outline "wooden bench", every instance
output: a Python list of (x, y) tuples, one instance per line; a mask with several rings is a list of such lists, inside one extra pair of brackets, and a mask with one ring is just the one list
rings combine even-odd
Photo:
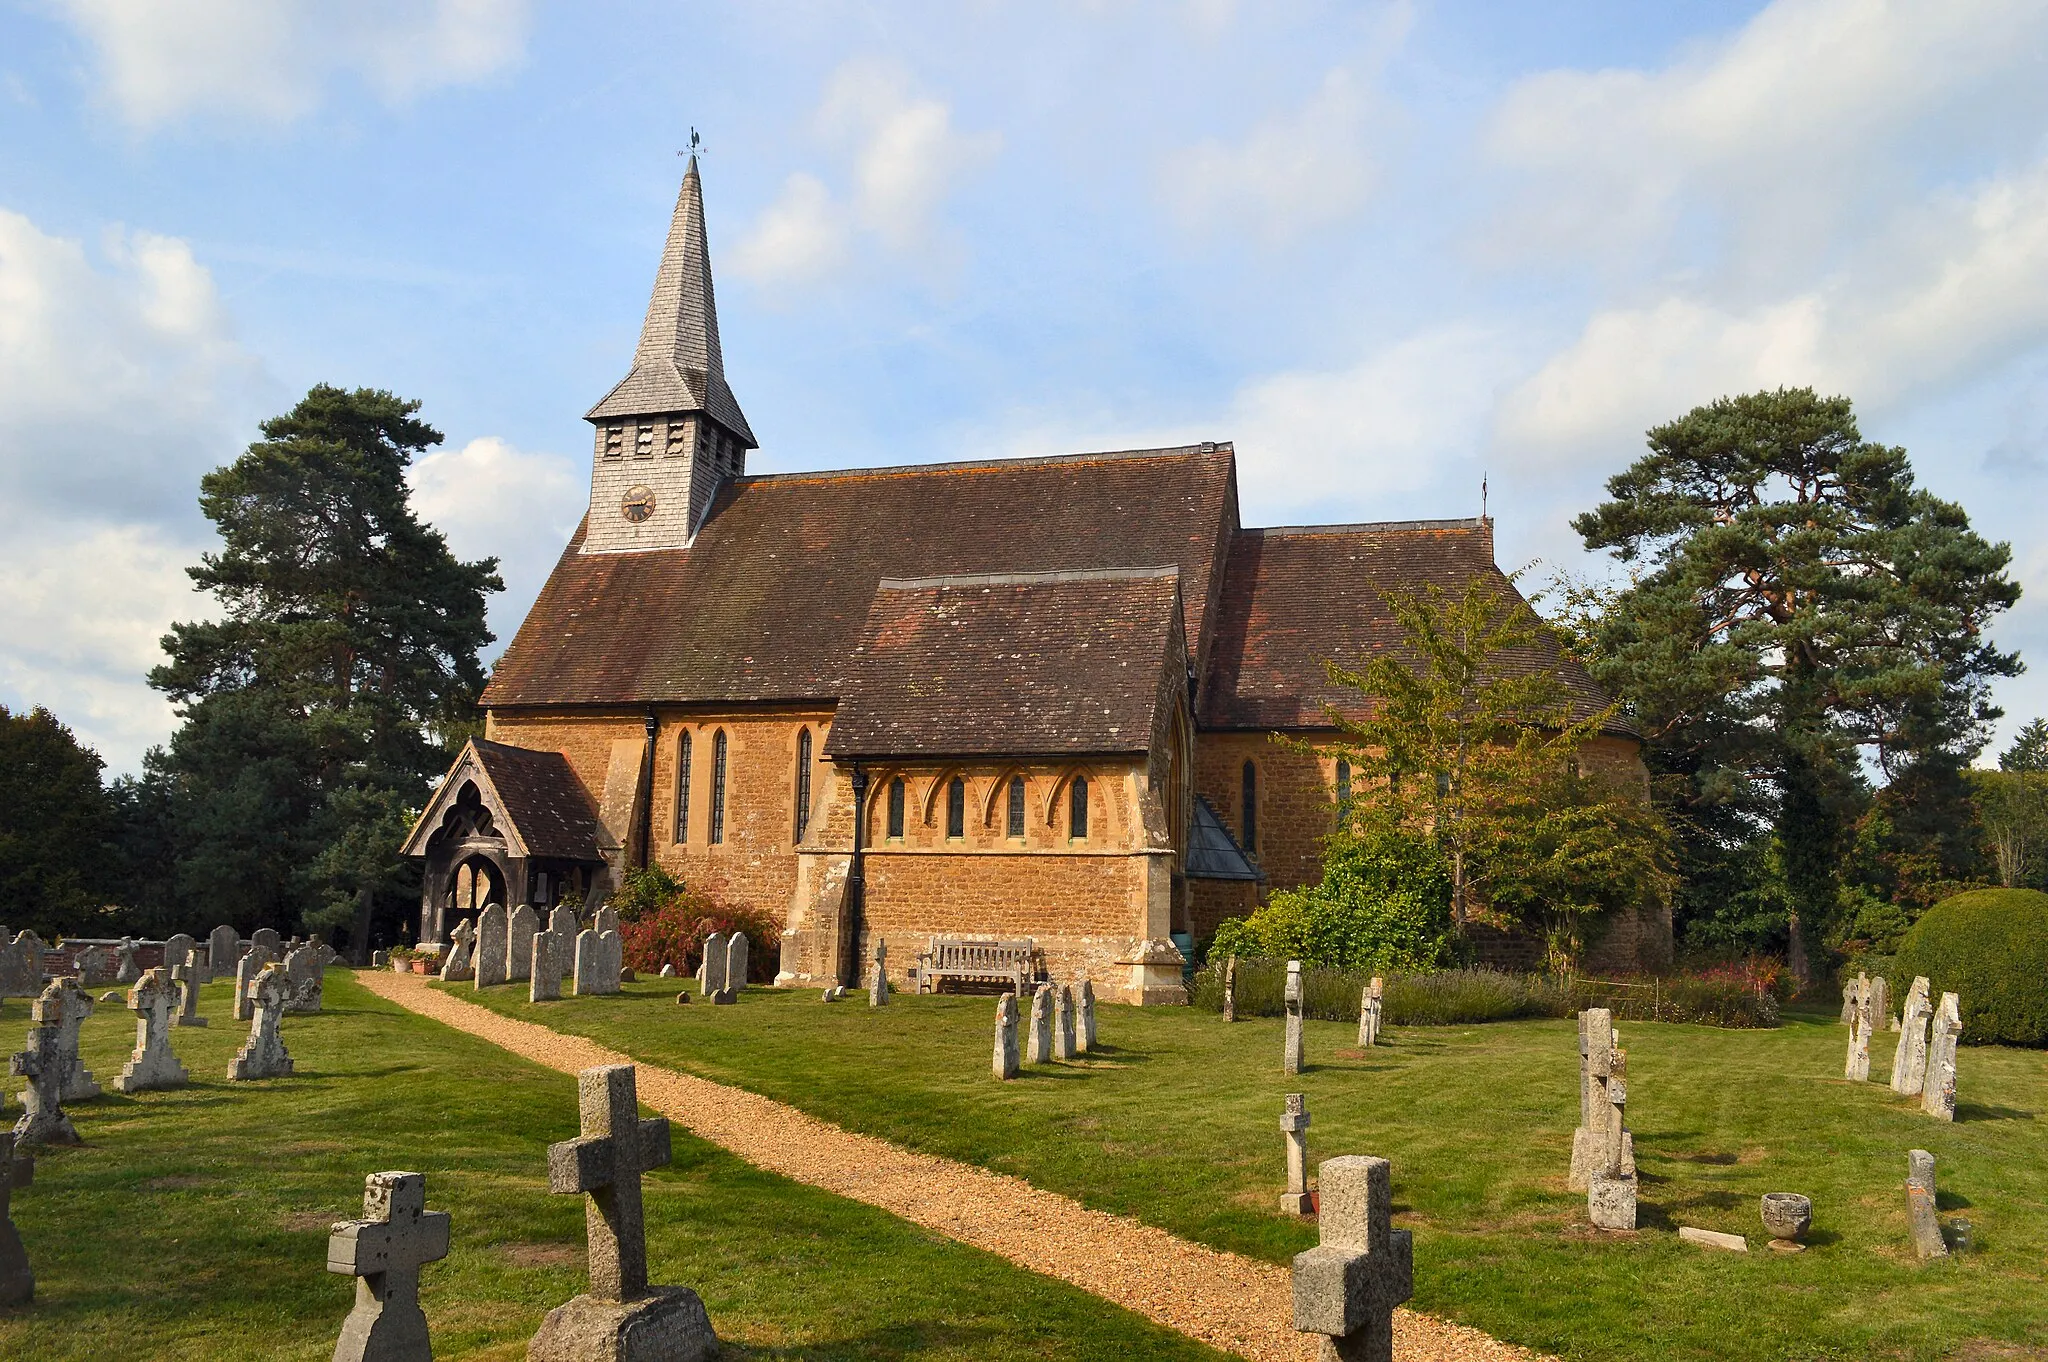
[(1013, 983), (1022, 974), (1027, 983), (1037, 980), (1040, 973), (1040, 954), (1034, 940), (1010, 941), (972, 940), (934, 937), (930, 939), (917, 964), (917, 992), (938, 993), (945, 979)]

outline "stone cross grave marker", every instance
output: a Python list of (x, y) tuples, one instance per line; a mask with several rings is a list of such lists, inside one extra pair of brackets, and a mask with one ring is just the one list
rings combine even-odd
[(553, 930), (535, 933), (530, 942), (529, 987), (529, 1001), (534, 1002), (559, 1000), (561, 980), (558, 958), (560, 938)]
[(1850, 1033), (1845, 1061), (1844, 1078), (1856, 1082), (1868, 1081), (1869, 1074), (1869, 1049), (1872, 1031), (1871, 993), (1866, 980), (1859, 990), (1850, 1024)]
[(725, 977), (728, 935), (722, 932), (713, 932), (706, 937), (703, 947), (703, 957), (699, 972), (700, 993), (707, 1001), (725, 988)]
[(1942, 1233), (1936, 1210), (1935, 1158), (1929, 1151), (1911, 1150), (1908, 1155), (1909, 1170), (1906, 1186), (1909, 1227), (1916, 1256), (1921, 1260), (1947, 1256), (1949, 1252)]
[(1307, 1151), (1306, 1132), (1311, 1122), (1306, 1106), (1305, 1094), (1293, 1093), (1285, 1096), (1280, 1125), (1284, 1137), (1287, 1174), (1287, 1189), (1280, 1201), (1282, 1212), (1306, 1217), (1314, 1212), (1314, 1203), (1306, 1185)]
[(127, 1007), (137, 1015), (136, 1042), (129, 1060), (112, 1084), (116, 1092), (127, 1093), (183, 1087), (190, 1075), (171, 1050), (169, 1039), (178, 991), (162, 967), (150, 969), (129, 990)]
[(304, 944), (289, 952), (284, 959), (287, 993), (285, 1008), (288, 1013), (319, 1013), (322, 1009), (324, 998), (324, 966), (321, 947), (317, 944)]
[(137, 955), (137, 945), (132, 937), (124, 937), (117, 948), (118, 968), (115, 982), (123, 984), (132, 984), (140, 978), (141, 969)]
[(1051, 983), (1043, 983), (1034, 990), (1029, 1020), (1026, 1061), (1032, 1064), (1050, 1063), (1053, 1056), (1053, 989)]
[(1358, 1038), (1358, 1047), (1370, 1048), (1376, 1045), (1380, 1034), (1383, 1011), (1383, 978), (1374, 975), (1362, 993)]
[(240, 938), (234, 927), (223, 925), (217, 927), (209, 934), (207, 949), (209, 970), (214, 977), (226, 977), (231, 973), (240, 956)]
[(1391, 1167), (1386, 1159), (1349, 1156), (1323, 1161), (1318, 1170), (1320, 1208), (1318, 1246), (1294, 1257), (1292, 1279), (1295, 1329), (1323, 1336), (1318, 1362), (1393, 1362), (1393, 1310), (1413, 1295), (1413, 1233), (1391, 1227)]
[(1944, 991), (1932, 1022), (1923, 1092), (1923, 1110), (1938, 1119), (1952, 1122), (1955, 1118), (1957, 1045), (1962, 1029), (1958, 994)]
[(585, 1195), (590, 1291), (551, 1311), (529, 1346), (528, 1362), (595, 1362), (599, 1360), (705, 1362), (718, 1355), (719, 1345), (698, 1295), (685, 1288), (649, 1288), (640, 1175), (670, 1161), (670, 1129), (666, 1118), (639, 1118), (634, 1065), (613, 1065), (584, 1069), (579, 1075), (580, 1137), (549, 1146), (549, 1191), (558, 1195)]
[(998, 1001), (993, 1051), (993, 1071), (996, 1078), (1005, 1080), (1017, 1077), (1020, 1070), (1019, 1058), (1017, 994), (1005, 993)]
[(1302, 966), (1300, 960), (1288, 960), (1284, 995), (1285, 1021), (1283, 1060), (1283, 1073), (1290, 1075), (1299, 1074), (1305, 1067)]
[(1095, 997), (1091, 982), (1084, 979), (1080, 985), (1078, 999), (1078, 1014), (1077, 1051), (1086, 1053), (1095, 1049), (1097, 1041)]
[(443, 982), (467, 981), (474, 976), (473, 951), (476, 932), (471, 920), (463, 919), (451, 930), (448, 948), (445, 952), (440, 977)]
[(1885, 976), (1875, 976), (1870, 980), (1869, 993), (1869, 1008), (1871, 1015), (1871, 1028), (1873, 1032), (1898, 1029), (1897, 1023), (1891, 1018), (1889, 988)]
[(886, 940), (878, 938), (874, 948), (873, 975), (870, 985), (870, 1006), (875, 1007), (888, 1005), (890, 996), (890, 988), (886, 972), (887, 946)]
[(1925, 975), (1914, 978), (1903, 1003), (1899, 1039), (1896, 1045), (1889, 1086), (1899, 1095), (1920, 1096), (1925, 1084), (1928, 1047), (1928, 1027), (1932, 1011), (1930, 1000), (1930, 981)]
[(12, 1191), (32, 1185), (34, 1158), (24, 1150), (18, 1150), (14, 1133), (0, 1129), (0, 1306), (21, 1304), (33, 1299), (34, 1280), (23, 1242), (11, 1218)]
[(182, 1027), (206, 1027), (209, 1020), (199, 1015), (197, 1009), (204, 972), (203, 967), (194, 962), (198, 952), (188, 952), (187, 963), (173, 967), (169, 973), (178, 994), (179, 1006), (175, 1024)]
[(77, 977), (67, 976), (53, 981), (31, 1007), (32, 1020), (56, 1025), (59, 1029), (60, 1101), (70, 1103), (85, 1101), (101, 1096), (102, 1088), (82, 1061), (79, 1040), (81, 1025), (97, 1009), (93, 996), (80, 985)]
[(1235, 1022), (1235, 991), (1237, 958), (1234, 954), (1226, 958), (1223, 977), (1223, 994), (1222, 1013), (1223, 1019), (1226, 1023)]
[(1053, 1036), (1053, 1059), (1060, 1061), (1072, 1060), (1076, 1051), (1075, 1018), (1074, 998), (1070, 987), (1062, 986), (1055, 995), (1056, 1012)]
[(540, 918), (532, 906), (522, 903), (512, 909), (507, 920), (507, 939), (504, 951), (506, 982), (521, 982), (530, 979), (532, 955), (532, 940), (540, 931)]
[(62, 996), (46, 992), (38, 1005), (49, 1004), (41, 1013), (41, 1019), (29, 1028), (24, 1050), (10, 1057), (10, 1074), (30, 1080), (22, 1095), (25, 1111), (13, 1128), (18, 1146), (82, 1143), (61, 1105), (61, 1093), (64, 1069), (61, 1034)]
[(419, 1304), (419, 1276), (424, 1265), (444, 1259), (450, 1249), (451, 1219), (447, 1213), (425, 1211), (425, 1177), (419, 1173), (396, 1171), (371, 1174), (366, 1178), (362, 1219), (334, 1223), (327, 1245), (327, 1271), (356, 1277), (354, 1306), (345, 1321), (333, 1356), (334, 1362), (432, 1362), (427, 1322)]
[(250, 1036), (229, 1067), (228, 1079), (232, 1081), (291, 1076), (295, 1065), (281, 1039), (279, 1028), (287, 992), (283, 965), (272, 961), (248, 987), (253, 1014)]
[(1625, 1124), (1627, 1094), (1626, 1055), (1608, 1009), (1588, 1009), (1593, 1015), (1588, 1021), (1589, 1126), (1586, 1155), (1586, 1184), (1589, 1219), (1597, 1228), (1631, 1230), (1636, 1227), (1637, 1180), (1632, 1137)]
[(474, 987), (479, 990), (505, 983), (507, 978), (506, 955), (508, 944), (507, 910), (499, 903), (490, 903), (479, 913), (474, 951)]

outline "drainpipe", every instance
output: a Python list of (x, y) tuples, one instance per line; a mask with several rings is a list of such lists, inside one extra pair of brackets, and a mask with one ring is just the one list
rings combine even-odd
[(853, 848), (847, 888), (848, 943), (840, 972), (842, 984), (857, 988), (860, 983), (860, 938), (864, 914), (864, 854), (865, 792), (868, 785), (868, 776), (863, 766), (856, 761), (850, 777), (854, 814)]
[(645, 774), (645, 793), (639, 809), (640, 840), (639, 868), (646, 869), (651, 862), (654, 758), (658, 726), (656, 715), (650, 707), (644, 718), (645, 748), (643, 759)]

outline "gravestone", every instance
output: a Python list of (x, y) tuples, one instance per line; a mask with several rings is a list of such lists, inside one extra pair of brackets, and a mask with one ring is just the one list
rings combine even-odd
[(1091, 1052), (1097, 1045), (1095, 998), (1091, 982), (1084, 979), (1081, 983), (1079, 992), (1078, 1015), (1077, 1050), (1083, 1053)]
[(675, 978), (676, 972), (673, 964), (665, 962), (661, 967), (657, 977), (663, 979)]
[(1929, 978), (1919, 975), (1913, 981), (1902, 1007), (1900, 1036), (1895, 1049), (1890, 1082), (1893, 1091), (1903, 1096), (1920, 1096), (1924, 1090), (1928, 1053), (1928, 1028), (1932, 1013)]
[(576, 996), (617, 995), (620, 991), (620, 957), (617, 933), (601, 933), (592, 927), (578, 934), (575, 945), (574, 992)]
[(24, 1050), (10, 1057), (9, 1073), (29, 1080), (22, 1095), (25, 1111), (12, 1130), (18, 1146), (29, 1147), (44, 1144), (80, 1144), (80, 1138), (61, 1105), (61, 1092), (65, 1066), (62, 1054), (62, 995), (46, 992), (37, 1004), (42, 1010), (36, 1023), (29, 1029)]
[(1936, 1212), (1935, 1158), (1929, 1151), (1911, 1149), (1908, 1156), (1909, 1168), (1906, 1186), (1909, 1228), (1916, 1256), (1922, 1260), (1948, 1256), (1948, 1251)]
[(188, 963), (170, 969), (170, 977), (178, 992), (179, 1008), (175, 1024), (184, 1027), (206, 1027), (209, 1020), (198, 1015), (197, 1009), (204, 967), (192, 962), (198, 951), (188, 954)]
[(1608, 1008), (1586, 1009), (1579, 1018), (1584, 1059), (1581, 1128), (1575, 1132), (1572, 1164), (1567, 1186), (1588, 1192), (1588, 1216), (1598, 1229), (1635, 1229), (1637, 1180), (1632, 1137), (1626, 1126), (1626, 1054)]
[(181, 1087), (190, 1077), (170, 1048), (169, 1038), (178, 992), (164, 968), (149, 969), (129, 991), (127, 1007), (137, 1015), (136, 1043), (129, 1060), (112, 1084), (115, 1090), (124, 1094)]
[(1862, 999), (1866, 996), (1868, 985), (1868, 975), (1860, 974), (1854, 979), (1845, 980), (1843, 991), (1843, 1001), (1840, 1020), (1846, 1024), (1853, 1023)]
[(285, 944), (277, 931), (267, 927), (258, 929), (251, 934), (251, 948), (260, 947), (268, 951), (272, 960), (282, 960)]
[(512, 909), (507, 920), (507, 937), (504, 955), (505, 963), (505, 981), (510, 982), (526, 981), (530, 978), (532, 961), (532, 940), (540, 931), (540, 917), (530, 905), (522, 903)]
[(23, 1304), (33, 1299), (34, 1280), (23, 1242), (11, 1218), (12, 1191), (32, 1184), (35, 1160), (26, 1150), (17, 1150), (15, 1135), (10, 1130), (0, 1130), (0, 1306)]
[(1284, 998), (1285, 1022), (1283, 1061), (1283, 1074), (1298, 1075), (1305, 1067), (1302, 966), (1300, 960), (1288, 960)]
[(313, 945), (302, 945), (287, 954), (283, 960), (287, 991), (285, 1011), (296, 1013), (320, 1013), (324, 999), (324, 969), (320, 949)]
[(1386, 1159), (1349, 1156), (1323, 1161), (1318, 1171), (1320, 1209), (1318, 1246), (1294, 1257), (1292, 1276), (1294, 1329), (1324, 1336), (1318, 1355), (1321, 1362), (1393, 1362), (1393, 1311), (1413, 1295), (1413, 1233), (1391, 1227), (1391, 1167)]
[(529, 945), (529, 1002), (560, 1000), (561, 971), (558, 964), (559, 938), (552, 930), (536, 932)]
[(998, 1002), (993, 1050), (993, 1071), (996, 1078), (1005, 1080), (1017, 1077), (1020, 1070), (1019, 1057), (1017, 996), (1013, 993), (1005, 993)]
[(274, 962), (267, 964), (248, 988), (253, 1014), (250, 1036), (231, 1064), (228, 1074), (230, 1082), (292, 1075), (295, 1066), (281, 1039), (279, 1029), (287, 990), (283, 964)]
[(890, 989), (886, 970), (887, 948), (886, 939), (877, 939), (874, 950), (873, 973), (869, 990), (871, 1007), (885, 1006), (889, 1003)]
[(549, 1192), (563, 1195), (585, 1195), (590, 1291), (549, 1312), (527, 1351), (528, 1362), (710, 1362), (721, 1349), (699, 1297), (687, 1288), (649, 1287), (640, 1175), (670, 1161), (670, 1131), (665, 1118), (639, 1118), (633, 1065), (586, 1068), (578, 1077), (581, 1136), (552, 1146), (548, 1150)]
[(1305, 1094), (1293, 1093), (1285, 1096), (1280, 1126), (1284, 1137), (1287, 1174), (1287, 1189), (1279, 1202), (1284, 1213), (1300, 1216), (1314, 1214), (1314, 1201), (1306, 1185), (1307, 1150), (1306, 1133), (1311, 1121), (1306, 1105)]
[(277, 961), (279, 957), (266, 945), (254, 942), (236, 963), (236, 998), (233, 1017), (238, 1021), (249, 1021), (253, 1015), (253, 1005), (248, 996), (248, 989), (266, 966)]
[(744, 933), (734, 932), (727, 940), (724, 954), (725, 962), (720, 974), (722, 985), (712, 996), (713, 1003), (729, 1005), (736, 1003), (740, 991), (744, 989), (749, 968), (749, 942)]
[(1875, 976), (1870, 980), (1869, 1009), (1872, 1017), (1871, 1026), (1873, 1034), (1884, 1029), (1898, 1030), (1897, 1023), (1891, 1019), (1889, 987), (1885, 976)]
[(698, 974), (701, 994), (708, 999), (713, 995), (724, 990), (727, 961), (727, 950), (728, 934), (721, 932), (713, 932), (704, 940), (702, 961)]
[(502, 904), (490, 903), (483, 908), (477, 920), (473, 960), (474, 987), (478, 990), (506, 983), (506, 956), (508, 937), (506, 910)]
[(593, 917), (593, 928), (601, 934), (608, 932), (616, 933), (619, 929), (620, 923), (616, 912), (608, 903), (599, 907)]
[(92, 995), (80, 986), (77, 978), (68, 976), (53, 981), (31, 1007), (31, 1018), (39, 1024), (55, 1024), (59, 1029), (60, 1101), (69, 1103), (85, 1101), (101, 1096), (102, 1088), (82, 1061), (79, 1039), (82, 1024), (97, 1009)]
[(1056, 994), (1056, 1013), (1053, 1037), (1053, 1059), (1060, 1061), (1072, 1060), (1076, 1050), (1074, 1000), (1070, 987), (1062, 986)]
[(1869, 1074), (1869, 1047), (1871, 1038), (1873, 1016), (1870, 1005), (1872, 995), (1866, 980), (1859, 988), (1850, 1024), (1850, 1032), (1844, 1070), (1845, 1078), (1855, 1082), (1867, 1082)]
[(1231, 955), (1226, 959), (1223, 977), (1223, 994), (1222, 1013), (1223, 1019), (1226, 1023), (1235, 1022), (1235, 989), (1237, 956)]
[(116, 978), (116, 983), (131, 984), (137, 982), (141, 975), (141, 969), (137, 955), (137, 945), (132, 937), (124, 937), (117, 948), (118, 968)]
[(223, 925), (215, 928), (208, 938), (207, 952), (210, 973), (215, 977), (225, 977), (232, 973), (234, 966), (240, 958), (240, 939), (234, 928)]
[(26, 931), (12, 941), (7, 939), (4, 929), (0, 929), (0, 1004), (8, 997), (35, 998), (43, 988), (43, 962), (41, 945)]
[(469, 981), (474, 975), (473, 949), (477, 930), (469, 919), (463, 919), (452, 929), (439, 978), (445, 982)]
[(366, 1177), (362, 1219), (333, 1224), (327, 1246), (327, 1271), (356, 1277), (354, 1306), (344, 1322), (332, 1362), (432, 1362), (428, 1326), (418, 1300), (420, 1269), (447, 1256), (452, 1222), (448, 1213), (425, 1211), (424, 1174), (408, 1172), (382, 1172)]
[(1051, 1063), (1053, 1052), (1053, 987), (1048, 983), (1038, 985), (1034, 992), (1029, 1019), (1026, 1061), (1032, 1064)]
[(83, 985), (90, 986), (107, 983), (112, 980), (116, 969), (114, 954), (105, 947), (93, 946), (81, 951), (73, 960), (73, 968)]
[(1376, 1045), (1380, 1034), (1383, 1003), (1383, 979), (1375, 975), (1362, 992), (1358, 1040), (1359, 1048), (1370, 1048)]
[(1958, 995), (1952, 992), (1944, 992), (1932, 1021), (1923, 1094), (1923, 1110), (1938, 1119), (1952, 1122), (1955, 1116), (1957, 1045), (1962, 1028)]
[(188, 963), (188, 955), (196, 951), (198, 943), (189, 934), (177, 933), (166, 939), (163, 950), (162, 967), (167, 970)]
[(372, 951), (370, 963), (372, 969), (379, 970), (387, 968), (389, 964), (389, 951), (382, 949)]

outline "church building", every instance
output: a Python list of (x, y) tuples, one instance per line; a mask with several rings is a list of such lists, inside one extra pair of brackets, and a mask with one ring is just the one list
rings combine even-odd
[[(1477, 575), (1514, 590), (1495, 564), (1489, 519), (1256, 528), (1241, 525), (1231, 443), (803, 473), (748, 474), (756, 437), (723, 371), (698, 167), (690, 162), (630, 370), (586, 415), (594, 430), (588, 511), (483, 692), (487, 734), (464, 749), (405, 845), (426, 867), (419, 940), (434, 943), (488, 901), (550, 906), (570, 892), (600, 898), (631, 868), (658, 863), (711, 899), (763, 909), (783, 923), (778, 983), (816, 986), (860, 979), (881, 940), (899, 980), (932, 938), (1035, 943), (1052, 978), (1092, 981), (1099, 995), (1127, 1002), (1180, 1002), (1184, 947), (1274, 890), (1314, 881), (1348, 768), (1299, 744), (1335, 734), (1327, 708), (1358, 703), (1325, 676), (1326, 657), (1354, 667), (1399, 639), (1380, 592), (1429, 581), (1456, 591)], [(1616, 923), (1596, 957), (1616, 968), (1669, 958), (1669, 920)], [(1598, 758), (1641, 771), (1635, 738), (1620, 731), (1595, 740)], [(1548, 656), (1587, 711), (1607, 701), (1576, 663)]]

